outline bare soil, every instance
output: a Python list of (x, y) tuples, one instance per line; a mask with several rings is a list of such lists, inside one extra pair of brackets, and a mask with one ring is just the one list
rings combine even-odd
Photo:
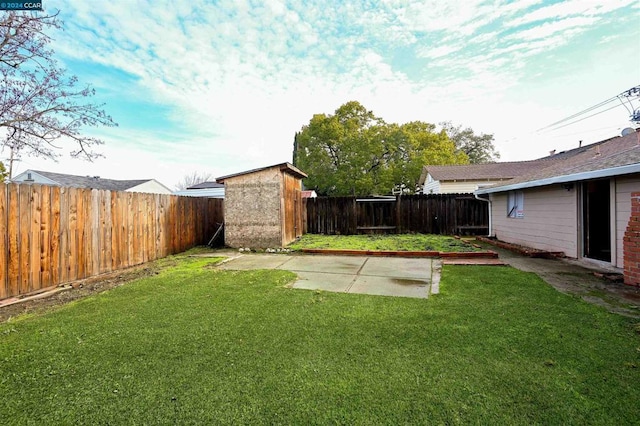
[(158, 274), (160, 270), (171, 265), (167, 263), (152, 262), (147, 264), (133, 267), (119, 271), (89, 278), (73, 282), (63, 286), (64, 290), (58, 292), (42, 298), (24, 301), (6, 306), (0, 306), (0, 322), (6, 322), (19, 315), (26, 314), (33, 314), (42, 313), (56, 307), (87, 296), (97, 294), (122, 285), (137, 279)]

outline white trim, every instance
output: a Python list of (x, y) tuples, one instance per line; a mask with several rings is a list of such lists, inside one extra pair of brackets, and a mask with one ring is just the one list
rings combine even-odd
[(504, 192), (514, 190), (550, 185), (554, 184), (601, 178), (608, 178), (627, 174), (640, 173), (640, 163), (628, 165), (611, 168), (571, 174), (567, 175), (548, 178), (491, 188), (480, 189), (475, 192), (480, 195), (492, 193)]
[[(13, 183), (25, 183), (29, 184), (33, 183), (40, 184), (45, 184), (57, 186), (61, 186), (61, 184), (31, 169), (28, 169), (9, 180)], [(36, 182), (33, 176), (36, 175), (44, 182)], [(31, 174), (31, 180), (27, 180), (28, 174)]]

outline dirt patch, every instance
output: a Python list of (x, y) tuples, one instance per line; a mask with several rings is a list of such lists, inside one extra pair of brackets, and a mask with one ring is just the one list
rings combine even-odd
[(58, 292), (47, 297), (32, 300), (22, 301), (18, 303), (0, 307), (0, 322), (5, 322), (16, 316), (28, 313), (42, 313), (48, 310), (85, 297), (103, 292), (137, 279), (155, 275), (161, 270), (170, 266), (169, 262), (153, 262), (148, 264), (134, 267), (120, 271), (106, 274), (68, 283), (63, 286), (64, 290)]

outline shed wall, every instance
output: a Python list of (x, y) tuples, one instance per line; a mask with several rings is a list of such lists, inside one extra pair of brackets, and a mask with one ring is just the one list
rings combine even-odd
[(282, 245), (286, 245), (293, 241), (303, 233), (302, 209), (301, 180), (293, 176), (286, 173), (282, 173), (283, 187), (282, 199), (283, 225)]
[(282, 173), (277, 167), (257, 172), (225, 179), (225, 200), (224, 204), (225, 216), (225, 243), (231, 247), (280, 247), (282, 243), (281, 216), (282, 180)]
[(492, 194), (492, 225), (494, 234), (498, 239), (508, 242), (543, 250), (564, 252), (567, 257), (578, 258), (578, 240), (577, 193), (575, 189), (568, 191), (559, 186), (546, 187), (524, 190), (524, 218), (507, 218), (507, 193)]

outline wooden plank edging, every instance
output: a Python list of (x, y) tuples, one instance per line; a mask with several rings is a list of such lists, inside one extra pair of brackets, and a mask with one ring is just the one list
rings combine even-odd
[(493, 251), (471, 252), (450, 252), (428, 251), (390, 251), (368, 250), (325, 249), (301, 249), (303, 253), (313, 254), (334, 255), (370, 256), (406, 257), (415, 258), (453, 258), (461, 259), (470, 258), (498, 258), (498, 253)]

